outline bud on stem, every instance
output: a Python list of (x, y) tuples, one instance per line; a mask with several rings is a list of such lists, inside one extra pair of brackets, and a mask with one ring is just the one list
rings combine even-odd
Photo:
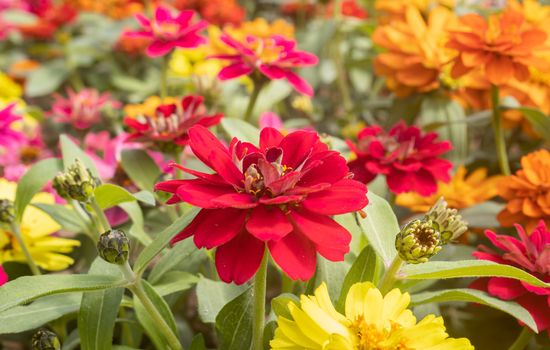
[(48, 330), (43, 329), (35, 333), (32, 338), (32, 350), (60, 350), (61, 346), (58, 338), (56, 334)]
[(124, 232), (120, 230), (116, 230), (112, 229), (103, 233), (99, 238), (97, 246), (98, 252), (101, 258), (110, 263), (120, 265), (124, 265), (128, 261), (129, 251), (129, 241)]
[(94, 176), (89, 169), (88, 169), (81, 163), (79, 159), (76, 159), (74, 163), (70, 166), (66, 172), (58, 174), (54, 179), (52, 184), (54, 188), (61, 197), (67, 199), (73, 199), (82, 202), (88, 202), (93, 195), (94, 189), (100, 183), (99, 179)]
[(0, 222), (10, 224), (14, 221), (15, 217), (15, 212), (13, 204), (13, 202), (7, 199), (0, 199)]

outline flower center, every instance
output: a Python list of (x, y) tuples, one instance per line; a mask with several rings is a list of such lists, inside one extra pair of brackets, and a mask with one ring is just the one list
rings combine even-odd
[(253, 38), (249, 43), (249, 48), (254, 51), (256, 55), (262, 63), (269, 63), (273, 62), (277, 60), (281, 57), (282, 48), (276, 45), (274, 40), (270, 38)]
[(396, 344), (393, 342), (387, 342), (387, 341), (393, 333), (402, 327), (395, 322), (391, 322), (391, 327), (387, 329), (379, 328), (372, 324), (367, 323), (363, 316), (361, 316), (355, 320), (351, 327), (357, 337), (357, 345), (356, 350), (412, 350), (401, 342)]
[(245, 178), (244, 183), (246, 192), (254, 195), (260, 197), (263, 193), (265, 189), (264, 177), (263, 176), (255, 164), (250, 165), (244, 174)]
[(152, 24), (152, 30), (155, 36), (160, 39), (165, 40), (172, 40), (176, 38), (178, 33), (179, 33), (180, 27), (179, 23), (165, 22), (159, 23), (155, 21)]

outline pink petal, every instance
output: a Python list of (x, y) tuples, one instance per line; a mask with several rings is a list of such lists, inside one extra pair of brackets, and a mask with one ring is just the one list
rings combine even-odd
[(241, 232), (238, 236), (226, 244), (217, 248), (215, 260), (217, 270), (221, 280), (227, 283), (233, 282), (239, 285), (248, 281), (254, 276), (258, 269), (262, 260), (265, 250), (265, 244), (251, 235), (245, 232)]
[(290, 233), (293, 229), (292, 225), (289, 220), (281, 210), (277, 207), (269, 207), (264, 205), (260, 205), (252, 210), (250, 217), (246, 225), (247, 231), (259, 239), (263, 241), (278, 240)]
[(146, 50), (146, 54), (150, 57), (159, 57), (165, 55), (170, 52), (173, 48), (173, 43), (171, 42), (165, 42), (157, 40), (155, 40), (148, 46)]
[(242, 76), (247, 75), (253, 72), (254, 68), (243, 62), (238, 62), (225, 67), (218, 72), (218, 78), (223, 81), (223, 80), (227, 80), (235, 78)]
[(286, 73), (286, 77), (290, 84), (299, 92), (303, 94), (311, 97), (314, 93), (313, 89), (309, 84), (309, 83), (290, 70), (289, 69)]
[(268, 242), (268, 246), (273, 259), (282, 270), (291, 278), (295, 280), (300, 279), (304, 281), (310, 279), (314, 274), (316, 266), (316, 250), (314, 245), (304, 236), (298, 232), (294, 231), (278, 241), (272, 241)]
[(155, 18), (156, 22), (160, 24), (161, 23), (166, 21), (172, 18), (172, 16), (170, 10), (167, 8), (162, 6), (158, 6), (156, 9), (155, 14)]
[(280, 79), (285, 78), (286, 74), (285, 70), (281, 68), (276, 66), (272, 66), (264, 64), (261, 64), (259, 67), (260, 72), (267, 76), (270, 79), (277, 80), (275, 79)]

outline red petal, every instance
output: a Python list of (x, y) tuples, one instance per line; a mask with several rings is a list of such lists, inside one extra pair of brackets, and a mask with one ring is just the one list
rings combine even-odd
[(209, 209), (222, 207), (220, 205), (213, 202), (211, 200), (226, 194), (231, 194), (235, 192), (234, 188), (229, 186), (222, 186), (214, 185), (201, 179), (195, 179), (191, 180), (183, 180), (179, 187), (177, 188), (176, 193), (181, 200), (199, 207)]
[(315, 132), (305, 131), (296, 131), (291, 133), (282, 139), (279, 146), (283, 149), (283, 155), (282, 164), (286, 165), (294, 169), (301, 165), (304, 161), (311, 153), (316, 143), (320, 142), (318, 136)]
[(290, 278), (295, 279), (308, 280), (313, 276), (316, 266), (316, 250), (314, 245), (304, 236), (296, 231), (294, 231), (278, 241), (271, 241), (267, 243), (272, 257), (277, 264)]
[(513, 300), (527, 292), (523, 286), (520, 281), (515, 280), (506, 278), (502, 278), (494, 277), (495, 278), (490, 278), (487, 287), (489, 294), (496, 296), (504, 300)]
[(260, 135), (260, 142), (259, 142), (261, 151), (267, 149), (265, 148), (275, 147), (279, 146), (279, 145), (283, 138), (283, 136), (279, 131), (275, 129), (270, 127), (266, 127), (261, 130)]
[(291, 210), (290, 215), (297, 227), (303, 235), (317, 245), (329, 247), (333, 249), (349, 251), (349, 244), (351, 241), (351, 234), (342, 226), (328, 216), (315, 214), (306, 210)]
[(307, 171), (300, 181), (299, 186), (309, 186), (320, 183), (330, 183), (332, 184), (344, 178), (349, 173), (349, 169), (344, 158), (337, 152), (330, 151), (320, 160), (323, 163)]
[(217, 248), (215, 261), (217, 270), (221, 280), (227, 283), (233, 282), (239, 285), (244, 283), (251, 279), (257, 271), (262, 260), (265, 249), (264, 243), (247, 233), (243, 231), (237, 237), (226, 244)]
[(277, 207), (271, 207), (260, 205), (252, 210), (249, 220), (246, 224), (246, 228), (248, 232), (263, 241), (278, 240), (290, 233), (293, 229), (292, 225), (289, 220), (281, 210)]
[(307, 197), (302, 203), (303, 207), (318, 214), (329, 215), (338, 215), (356, 211), (362, 209), (369, 203), (366, 195), (367, 189), (365, 185), (353, 180), (344, 179), (332, 185), (329, 189), (323, 191), (310, 194)]
[(223, 195), (212, 200), (212, 203), (216, 204), (220, 207), (231, 207), (241, 209), (255, 208), (258, 205), (253, 196), (249, 194), (245, 193), (229, 193), (224, 195)]
[(246, 215), (246, 211), (232, 208), (221, 209), (201, 210), (190, 225), (183, 231), (187, 236), (194, 235), (194, 239), (195, 245), (199, 248), (205, 247), (209, 249), (222, 245), (233, 239), (243, 228)]

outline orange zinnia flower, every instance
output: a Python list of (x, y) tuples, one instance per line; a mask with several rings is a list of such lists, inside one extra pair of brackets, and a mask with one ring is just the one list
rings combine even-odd
[(401, 194), (396, 197), (396, 204), (410, 209), (415, 212), (426, 212), (436, 203), (439, 198), (444, 197), (450, 207), (458, 209), (464, 209), (484, 202), (497, 195), (497, 182), (502, 178), (499, 176), (493, 176), (487, 177), (487, 168), (479, 168), (467, 175), (467, 170), (464, 166), (460, 166), (449, 183), (438, 182), (438, 188), (435, 194), (428, 196), (422, 196), (415, 192), (410, 192)]
[(491, 84), (501, 85), (514, 78), (521, 81), (529, 79), (529, 71), (527, 67), (531, 66), (543, 71), (547, 70), (550, 66), (549, 62), (541, 56), (550, 48), (545, 45), (547, 34), (542, 30), (536, 28), (525, 19), (523, 13), (509, 9), (502, 13), (492, 15), (486, 20), (478, 14), (468, 14), (459, 18), (460, 25), (452, 30), (447, 47), (458, 50), (459, 54), (455, 57), (451, 74), (455, 78), (459, 77), (476, 68), (482, 68)]
[(550, 225), (550, 151), (543, 149), (531, 153), (521, 158), (522, 169), (518, 170), (515, 175), (508, 176), (502, 179), (497, 185), (499, 195), (507, 201), (506, 207), (497, 217), (502, 226), (507, 227), (511, 227), (515, 222), (525, 226), (528, 232), (534, 231), (533, 230), (541, 219), (545, 221), (546, 225)]
[(446, 27), (455, 20), (454, 14), (448, 9), (441, 7), (435, 8), (430, 13), (426, 23), (417, 7), (409, 6), (406, 10), (405, 19), (393, 21), (387, 25), (379, 26), (373, 34), (373, 41), (380, 46), (387, 50), (376, 57), (374, 66), (377, 73), (387, 77), (387, 86), (399, 96), (405, 96), (415, 92), (426, 92), (439, 88), (439, 77), (444, 65), (449, 62), (452, 57), (452, 51), (444, 47), (447, 36)]
[(437, 5), (442, 5), (452, 9), (455, 5), (455, 0), (385, 0), (375, 0), (375, 10), (383, 13), (380, 17), (382, 23), (387, 23), (396, 20), (405, 18), (406, 10), (408, 6), (414, 7), (424, 14), (428, 13), (430, 8)]

